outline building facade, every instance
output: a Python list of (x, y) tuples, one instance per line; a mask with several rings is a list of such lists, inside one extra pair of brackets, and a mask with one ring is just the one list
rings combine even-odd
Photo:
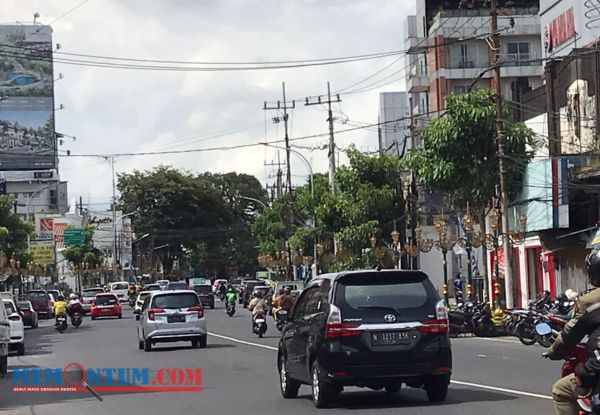
[(409, 98), (407, 92), (386, 92), (380, 93), (379, 108), (379, 151), (387, 151), (400, 156), (404, 155), (411, 147)]
[[(413, 101), (418, 105), (417, 112), (423, 114), (430, 113), (437, 114), (445, 109), (445, 98), (450, 95), (483, 88), (493, 88), (492, 82), (494, 55), (491, 40), (492, 33), (489, 1), (477, 0), (417, 0), (417, 15), (408, 17), (405, 26), (405, 46), (409, 54), (407, 58), (407, 91), (414, 96)], [(542, 52), (541, 30), (539, 13), (539, 0), (504, 1), (498, 0), (498, 29), (501, 47), (499, 54), (502, 96), (508, 104), (520, 103), (524, 94), (542, 85), (543, 66), (541, 62)], [(520, 120), (524, 118), (518, 106), (512, 110), (514, 119)]]

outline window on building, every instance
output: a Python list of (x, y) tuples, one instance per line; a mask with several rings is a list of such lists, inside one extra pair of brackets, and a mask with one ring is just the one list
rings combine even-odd
[(462, 94), (468, 92), (468, 86), (464, 86), (458, 85), (457, 86), (453, 86), (453, 94)]
[(452, 68), (474, 68), (479, 66), (478, 61), (478, 51), (476, 45), (462, 44), (453, 45), (451, 49), (451, 62)]
[(512, 43), (507, 43), (507, 60), (517, 62), (527, 61), (531, 59), (530, 50), (530, 44), (527, 42), (514, 42)]

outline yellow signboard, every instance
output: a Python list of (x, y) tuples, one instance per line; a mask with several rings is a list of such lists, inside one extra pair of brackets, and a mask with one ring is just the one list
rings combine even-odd
[(32, 243), (30, 246), (30, 251), (33, 257), (34, 263), (38, 265), (48, 265), (54, 263), (55, 248), (54, 247), (54, 241), (43, 241), (45, 242)]

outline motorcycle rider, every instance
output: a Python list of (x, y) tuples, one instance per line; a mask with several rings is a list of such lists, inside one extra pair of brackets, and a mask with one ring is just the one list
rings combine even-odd
[(554, 384), (552, 390), (555, 411), (559, 415), (579, 414), (577, 400), (580, 396), (586, 396), (598, 389), (598, 376), (600, 372), (600, 248), (594, 248), (586, 258), (586, 266), (589, 282), (594, 288), (585, 292), (577, 298), (573, 310), (573, 318), (568, 322), (551, 347), (549, 352), (544, 353), (544, 357), (554, 360), (560, 360), (566, 358), (574, 347), (587, 335), (589, 339), (587, 345), (587, 351), (588, 357), (585, 364), (581, 363), (576, 366), (573, 374), (563, 377)]
[(82, 313), (83, 315), (83, 310), (82, 305), (78, 298), (76, 294), (72, 293), (69, 297), (70, 299), (67, 305), (67, 310), (70, 317), (73, 318), (74, 313), (77, 312), (81, 315)]
[(267, 305), (263, 297), (263, 293), (260, 291), (254, 291), (253, 294), (253, 298), (250, 302), (248, 306), (248, 310), (252, 313), (252, 319), (254, 322), (254, 318), (259, 312), (266, 313), (267, 309)]
[(230, 305), (235, 309), (235, 305), (237, 300), (236, 292), (232, 286), (229, 286), (225, 295), (225, 302), (226, 308), (229, 304)]
[(291, 286), (286, 286), (283, 291), (283, 294), (277, 298), (277, 308), (274, 304), (274, 309), (273, 314), (276, 320), (277, 319), (277, 315), (280, 310), (286, 310), (289, 314), (294, 304), (293, 296), (292, 298), (291, 293)]
[(218, 292), (219, 298), (224, 299), (227, 291), (227, 287), (225, 283), (221, 283), (218, 288)]
[(66, 315), (67, 313), (68, 304), (67, 303), (62, 295), (57, 296), (57, 300), (54, 304), (53, 310), (56, 317), (60, 315)]

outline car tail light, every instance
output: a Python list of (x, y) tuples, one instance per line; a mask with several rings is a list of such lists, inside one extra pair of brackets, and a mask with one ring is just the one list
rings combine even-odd
[(148, 315), (149, 320), (155, 321), (155, 315), (160, 313), (164, 313), (165, 311), (164, 309), (160, 308), (154, 308), (149, 310)]
[(439, 334), (448, 332), (448, 319), (437, 319), (435, 320), (430, 320), (425, 322), (420, 326), (418, 328), (420, 332), (427, 333), (439, 333)]
[(360, 324), (354, 323), (341, 323), (341, 313), (338, 307), (334, 305), (330, 305), (330, 310), (325, 329), (325, 339), (335, 339), (343, 337), (353, 336), (362, 334), (365, 330), (357, 330)]
[(17, 315), (11, 315), (10, 317), (9, 315), (9, 320), (14, 321), (20, 321), (21, 319), (21, 317)]
[(445, 304), (444, 300), (441, 300), (436, 303), (435, 311), (436, 313), (436, 319), (439, 320), (448, 320), (448, 313)]
[(199, 306), (192, 306), (194, 307), (190, 307), (186, 310), (189, 312), (196, 312), (198, 313), (198, 317), (199, 319), (204, 317), (204, 312), (203, 307)]

